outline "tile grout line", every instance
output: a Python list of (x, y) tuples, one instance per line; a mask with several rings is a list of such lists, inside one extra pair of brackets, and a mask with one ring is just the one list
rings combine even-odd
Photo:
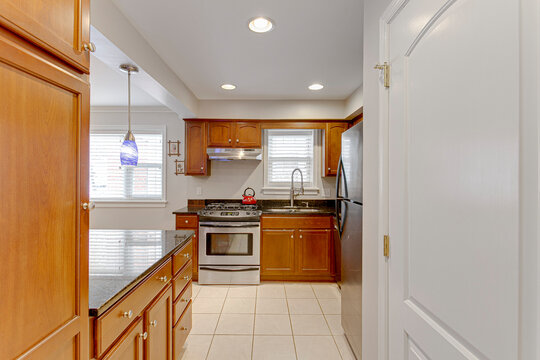
[(252, 334), (251, 353), (251, 359), (253, 359), (254, 349), (254, 345), (255, 327), (256, 316), (258, 293), (258, 289), (259, 285), (258, 284), (256, 288), (255, 301), (254, 311), (253, 330)]
[[(219, 323), (225, 302), (225, 300), (224, 299), (221, 310), (219, 314), (217, 322), (212, 335), (212, 339), (206, 355), (205, 360), (208, 360), (208, 357), (213, 344), (214, 339), (216, 335), (216, 333), (215, 335)], [(227, 292), (225, 295), (225, 299), (227, 298), (229, 287), (227, 287)], [(200, 294), (200, 290), (202, 290), (201, 288), (199, 291)]]
[(287, 293), (286, 288), (284, 283), (283, 288), (284, 286), (285, 299), (287, 307), (288, 314), (291, 328), (291, 336), (293, 343), (295, 354), (296, 359), (298, 360), (298, 355), (296, 345), (295, 337), (293, 329), (292, 320), (289, 306)]

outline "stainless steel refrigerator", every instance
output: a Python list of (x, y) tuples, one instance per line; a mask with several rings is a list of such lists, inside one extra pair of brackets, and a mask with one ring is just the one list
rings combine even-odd
[(341, 322), (347, 339), (357, 359), (361, 359), (362, 335), (362, 213), (363, 207), (362, 184), (363, 124), (359, 123), (342, 134), (342, 151), (339, 164), (336, 186), (336, 202), (337, 224), (340, 232), (341, 254), (341, 297), (342, 309)]

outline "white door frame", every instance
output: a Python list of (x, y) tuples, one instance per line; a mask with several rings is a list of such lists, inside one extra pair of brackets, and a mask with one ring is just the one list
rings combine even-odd
[[(520, 221), (521, 266), (520, 281), (520, 326), (521, 332), (533, 332), (520, 339), (520, 360), (540, 358), (540, 183), (540, 104), (536, 103), (540, 95), (540, 52), (539, 48), (540, 38), (540, 6), (536, 0), (520, 0), (521, 8), (521, 54), (525, 56), (520, 60), (522, 69), (520, 77), (522, 93), (526, 95), (520, 107), (521, 116), (520, 145), (521, 149), (520, 160), (520, 209), (522, 213)], [(389, 156), (388, 127), (389, 92), (380, 80), (379, 85), (379, 165), (377, 170), (379, 174), (378, 195), (379, 207), (378, 236), (379, 242), (378, 279), (379, 283), (378, 334), (378, 360), (388, 360), (389, 333), (388, 316), (389, 310), (388, 289), (389, 285), (388, 262), (383, 256), (383, 236), (388, 234), (389, 205), (388, 200), (388, 160)], [(385, 11), (379, 20), (379, 64), (388, 61), (388, 25), (394, 15), (410, 0), (394, 0)]]

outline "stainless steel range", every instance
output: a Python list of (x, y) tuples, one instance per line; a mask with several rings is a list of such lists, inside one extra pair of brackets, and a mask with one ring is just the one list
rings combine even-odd
[(198, 212), (199, 218), (199, 284), (260, 284), (260, 218), (262, 211), (255, 205), (244, 205), (237, 203), (213, 203)]

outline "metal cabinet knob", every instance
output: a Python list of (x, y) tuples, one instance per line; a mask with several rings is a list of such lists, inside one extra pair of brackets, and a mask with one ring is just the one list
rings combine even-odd
[(158, 320), (154, 320), (150, 322), (150, 324), (152, 327), (156, 327), (158, 322), (156, 321)]
[(184, 302), (189, 302), (189, 299), (180, 298), (182, 299), (179, 301)]
[(329, 171), (332, 169), (329, 167), (328, 170)]
[(94, 202), (90, 202), (86, 203), (86, 202), (82, 204), (82, 208), (85, 210), (90, 210), (90, 211), (94, 209), (95, 208), (95, 204)]
[(191, 279), (190, 276), (184, 276), (184, 280), (190, 281), (189, 280)]
[(145, 333), (139, 334), (139, 338), (140, 337), (144, 340), (146, 340), (148, 336), (148, 333), (147, 332), (143, 332)]
[(232, 139), (228, 139), (229, 143), (232, 142)]
[(303, 236), (301, 235), (299, 235), (299, 238), (303, 238)]
[(189, 330), (187, 328), (182, 326), (181, 328), (180, 326), (180, 330), (183, 331)]
[(186, 225), (189, 221), (187, 220), (185, 220)]
[(239, 141), (239, 139), (236, 139), (237, 144)]
[(190, 257), (190, 254), (188, 253), (186, 253), (182, 255), (185, 257), (188, 258)]
[(88, 42), (90, 43), (83, 43), (83, 48), (85, 51), (92, 52), (92, 53), (95, 52), (96, 48), (94, 43), (92, 42)]
[(122, 316), (122, 317), (126, 318), (131, 319), (133, 315), (133, 313), (130, 309), (129, 311), (123, 313)]
[(163, 282), (167, 282), (168, 279), (167, 276), (163, 276), (161, 277), (160, 277), (157, 279)]
[(204, 168), (202, 165), (200, 169), (203, 170)]
[(291, 235), (291, 238), (294, 238), (294, 235)]

